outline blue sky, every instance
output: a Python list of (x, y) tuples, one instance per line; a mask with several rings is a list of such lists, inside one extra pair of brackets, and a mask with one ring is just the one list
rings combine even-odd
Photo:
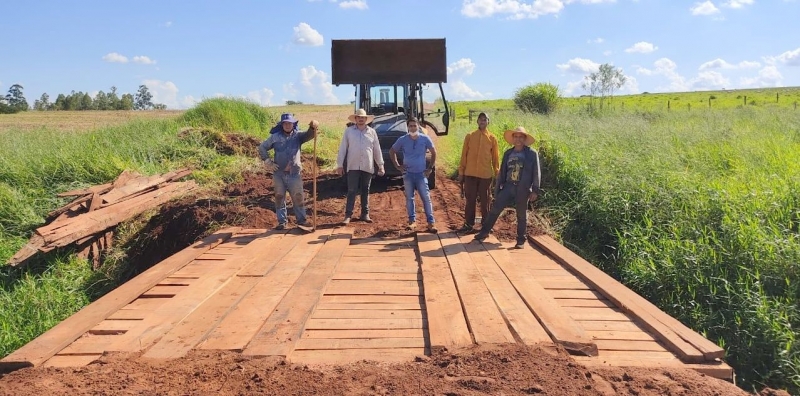
[(350, 102), (353, 88), (330, 85), (330, 39), (367, 38), (447, 38), (449, 74), (446, 89), (449, 100), (508, 99), (518, 87), (537, 82), (556, 83), (566, 95), (581, 95), (581, 79), (604, 62), (621, 68), (630, 80), (621, 93), (681, 91), (800, 85), (800, 35), (796, 27), (800, 11), (800, 0), (717, 0), (701, 1), (659, 0), (367, 0), (197, 1), (185, 4), (171, 0), (125, 2), (88, 0), (76, 1), (0, 2), (0, 31), (4, 32), (0, 48), (0, 88), (4, 93), (12, 83), (22, 84), (29, 103), (46, 91), (53, 100), (58, 93), (108, 91), (113, 84), (122, 93), (135, 91), (141, 83), (149, 86), (155, 100), (173, 108), (186, 108), (202, 98), (225, 95), (246, 97), (265, 105), (282, 105), (287, 99), (320, 104)]

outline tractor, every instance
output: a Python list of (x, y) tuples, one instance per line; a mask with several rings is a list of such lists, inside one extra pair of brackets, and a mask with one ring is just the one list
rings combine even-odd
[[(448, 134), (450, 115), (442, 84), (447, 82), (446, 49), (445, 39), (363, 39), (357, 40), (331, 40), (332, 80), (333, 85), (353, 84), (354, 88), (354, 111), (362, 108), (375, 117), (370, 126), (377, 131), (385, 165), (385, 177), (402, 176), (402, 171), (393, 166), (389, 156), (389, 150), (396, 140), (407, 133), (406, 119), (412, 116), (417, 118), (425, 133), (443, 136)], [(428, 84), (437, 84), (443, 108), (435, 110), (426, 107), (422, 95)], [(435, 168), (428, 179), (429, 189), (436, 189)], [(402, 154), (398, 153), (398, 161), (402, 162)], [(430, 164), (430, 153), (427, 158)]]

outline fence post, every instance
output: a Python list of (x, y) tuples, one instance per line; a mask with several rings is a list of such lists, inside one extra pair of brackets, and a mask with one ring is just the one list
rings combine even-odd
[(708, 103), (708, 107), (711, 108), (711, 100), (712, 100), (709, 96)]
[(691, 109), (691, 103), (688, 103), (687, 105), (689, 112)]
[(668, 112), (671, 108), (671, 103), (669, 99), (668, 102)]
[(780, 102), (779, 101), (779, 93), (776, 93), (776, 103)]
[(469, 110), (468, 117), (470, 125), (471, 123), (472, 125), (472, 122), (473, 110)]
[(797, 110), (797, 103), (795, 100), (794, 105), (794, 110)]
[(745, 94), (744, 98), (744, 102), (743, 105), (747, 105), (747, 98)]

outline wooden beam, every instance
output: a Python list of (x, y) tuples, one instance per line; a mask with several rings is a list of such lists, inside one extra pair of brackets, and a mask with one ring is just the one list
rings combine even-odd
[(66, 319), (35, 339), (4, 358), (0, 362), (0, 370), (7, 368), (16, 368), (41, 365), (75, 340), (145, 292), (165, 278), (189, 263), (196, 257), (231, 237), (237, 228), (229, 228), (217, 232), (197, 242), (159, 263), (127, 282), (118, 287)]
[(583, 279), (595, 289), (604, 295), (623, 311), (639, 319), (642, 325), (653, 333), (684, 361), (688, 363), (697, 363), (725, 357), (725, 351), (720, 347), (689, 328), (654, 305), (573, 252), (563, 246), (549, 236), (542, 235), (530, 238), (533, 243), (548, 253)]

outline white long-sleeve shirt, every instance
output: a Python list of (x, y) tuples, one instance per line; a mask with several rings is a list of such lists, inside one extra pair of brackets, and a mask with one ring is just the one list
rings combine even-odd
[(375, 163), (380, 170), (384, 167), (384, 162), (378, 137), (376, 132), (373, 128), (367, 127), (363, 132), (354, 125), (345, 130), (339, 149), (337, 159), (337, 167), (344, 167), (345, 161), (346, 160), (346, 170), (358, 170), (370, 173), (375, 173)]

